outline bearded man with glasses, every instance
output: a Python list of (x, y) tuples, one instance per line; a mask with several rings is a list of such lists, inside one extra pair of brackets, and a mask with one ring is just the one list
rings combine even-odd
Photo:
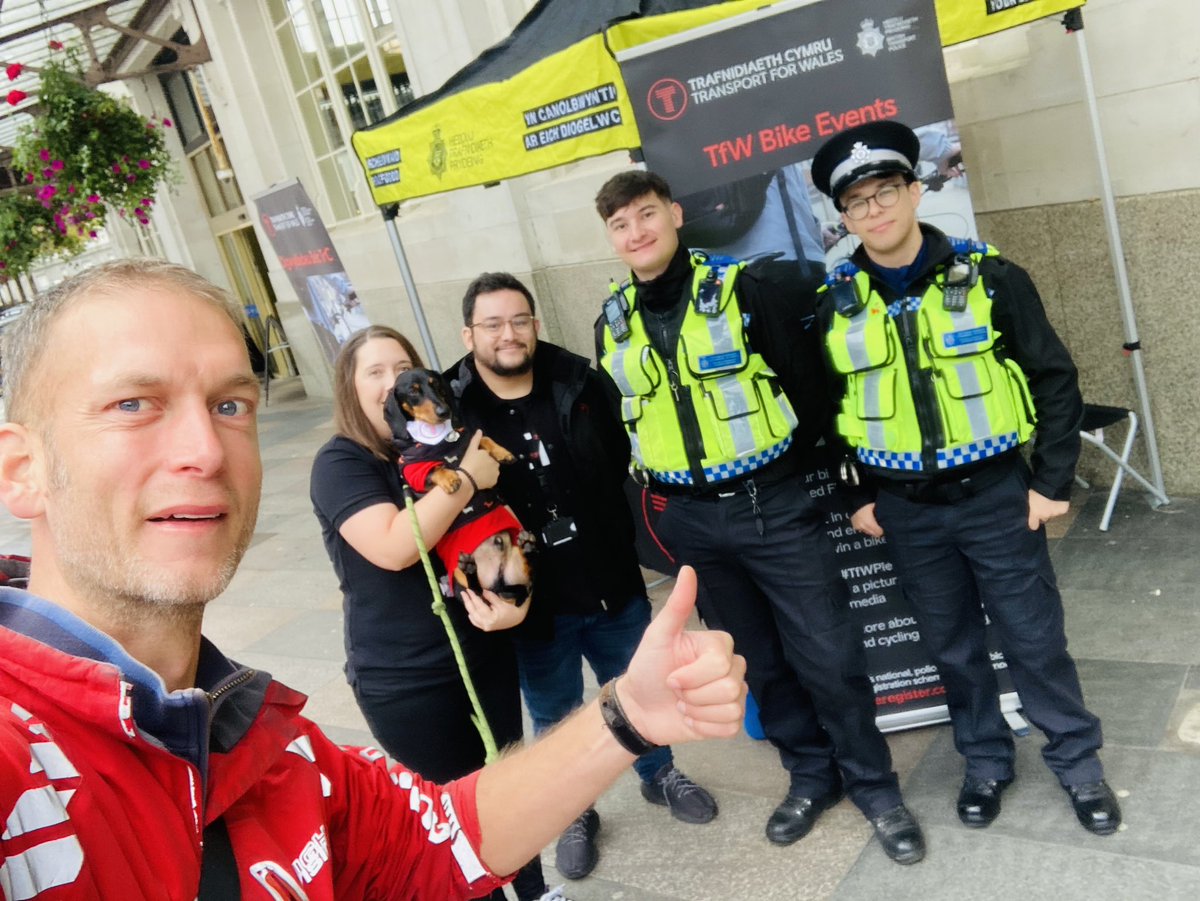
[[(448, 372), (467, 430), (479, 429), (516, 455), (517, 462), (501, 469), (497, 488), (527, 529), (539, 536), (532, 601), (525, 623), (513, 630), (522, 691), (536, 733), (542, 734), (583, 703), (582, 663), (585, 657), (601, 685), (624, 671), (650, 620), (650, 607), (634, 544), (634, 521), (623, 490), (630, 450), (628, 438), (606, 399), (597, 373), (585, 358), (540, 338), (533, 296), (526, 286), (510, 273), (483, 273), (471, 283), (464, 296), (462, 338), (469, 353)], [(644, 797), (685, 823), (704, 824), (718, 815), (716, 800), (675, 767), (670, 747), (645, 747), (634, 763)], [(567, 879), (583, 879), (597, 866), (599, 815), (591, 806), (560, 835), (556, 849), (555, 868)]]
[[(1014, 778), (1014, 740), (999, 707), (997, 683), (984, 639), (985, 616), (991, 619), (1027, 717), (1047, 735), (1042, 757), (1066, 791), (1081, 826), (1099, 836), (1117, 831), (1122, 814), (1096, 754), (1102, 743), (1100, 720), (1085, 707), (1075, 664), (1067, 650), (1062, 604), (1047, 548), (1044, 522), (1066, 513), (1079, 449), (1083, 405), (1072, 359), (1050, 324), (1030, 275), (988, 245), (949, 237), (916, 219), (922, 191), (914, 173), (919, 147), (917, 135), (900, 123), (884, 120), (834, 135), (816, 154), (811, 168), (815, 186), (834, 200), (846, 227), (863, 243), (828, 279), (818, 307), (830, 366), (841, 401), (836, 432), (854, 451), (843, 467), (856, 530), (876, 538), (885, 535), (906, 598), (916, 611), (923, 640), (943, 679), (957, 747), (967, 763), (956, 805), (958, 817), (968, 827), (987, 827), (1000, 813), (1001, 794)], [(1034, 434), (1030, 466), (1018, 450)]]

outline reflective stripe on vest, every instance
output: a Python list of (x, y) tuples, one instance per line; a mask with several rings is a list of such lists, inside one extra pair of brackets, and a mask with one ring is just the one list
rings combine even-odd
[[(691, 404), (700, 430), (700, 447), (687, 447), (669, 382), (667, 366), (649, 340), (632, 285), (623, 289), (630, 333), (623, 342), (614, 341), (610, 327), (605, 325), (603, 367), (612, 377), (622, 396), (621, 414), (630, 436), (635, 463), (666, 484), (694, 484), (693, 460), (697, 460), (706, 482), (714, 483), (747, 474), (782, 455), (789, 445), (797, 420), (788, 399), (775, 387), (775, 374), (760, 357), (746, 348), (743, 317), (734, 287), (741, 266), (713, 267), (694, 257), (692, 296), (681, 325), (675, 363), (679, 374), (680, 403)], [(694, 299), (712, 273), (719, 285), (716, 310), (711, 316), (697, 312)]]
[[(944, 309), (942, 286), (932, 283), (920, 298), (905, 298), (888, 305), (873, 291), (868, 274), (855, 270), (853, 276), (866, 305), (852, 317), (835, 314), (825, 339), (832, 367), (847, 378), (837, 424), (839, 433), (857, 450), (860, 461), (870, 466), (907, 471), (922, 471), (931, 461), (921, 455), (924, 445), (912, 392), (912, 383), (896, 319), (911, 314), (917, 338), (918, 383), (929, 387), (943, 434), (932, 456), (933, 467), (946, 469), (994, 456), (1018, 446), (1031, 436), (1036, 418), (1026, 378), (1014, 360), (1000, 358), (995, 351), (996, 333), (991, 320), (992, 302), (982, 278), (968, 292), (966, 309), (959, 313)], [(971, 254), (976, 266), (984, 254)], [(989, 247), (986, 256), (997, 252)]]

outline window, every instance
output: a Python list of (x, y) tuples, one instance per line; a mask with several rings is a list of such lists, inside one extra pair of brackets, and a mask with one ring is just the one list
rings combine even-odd
[(360, 215), (368, 202), (361, 172), (350, 147), (350, 134), (385, 118), (413, 97), (386, 0), (268, 0), (268, 10), (294, 94), (300, 121), (317, 166), (333, 220), (342, 220)]

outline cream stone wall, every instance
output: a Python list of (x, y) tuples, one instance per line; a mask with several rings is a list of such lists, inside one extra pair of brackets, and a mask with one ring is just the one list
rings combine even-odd
[[(1200, 275), (1200, 246), (1178, 240), (1179, 231), (1200, 214), (1200, 189), (1120, 199), (1118, 207), (1139, 331), (1167, 493), (1200, 494), (1200, 472), (1194, 452), (1200, 429), (1200, 364), (1196, 355), (1200, 342), (1200, 321), (1187, 313), (1176, 286)], [(1021, 263), (1033, 275), (1053, 324), (1076, 359), (1085, 401), (1138, 409), (1130, 361), (1123, 353), (1124, 331), (1099, 202), (1083, 202), (980, 214), (979, 230), (1007, 256)], [(1084, 477), (1110, 485), (1114, 468), (1099, 452), (1085, 447), (1079, 468)], [(1138, 447), (1136, 465), (1148, 475), (1143, 445)], [(1112, 430), (1123, 438), (1123, 427)]]

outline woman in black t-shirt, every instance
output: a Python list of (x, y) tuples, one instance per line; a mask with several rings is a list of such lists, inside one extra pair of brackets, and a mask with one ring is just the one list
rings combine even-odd
[[(403, 335), (385, 326), (371, 326), (353, 335), (342, 348), (334, 366), (334, 413), (336, 434), (315, 455), (309, 491), (343, 595), (348, 680), (374, 737), (388, 754), (428, 779), (443, 782), (466, 775), (484, 764), (485, 750), (471, 719), (472, 709), (441, 620), (431, 610), (432, 598), (404, 502), (403, 483), (382, 408), (399, 372), (423, 365), (414, 347)], [(522, 726), (517, 671), (511, 640), (501, 631), (519, 624), (528, 609), (464, 592), (463, 606), (452, 600), (447, 604), (476, 688), (499, 748), (522, 739)], [(427, 547), (433, 547), (471, 497), (475, 487), (492, 488), (498, 478), (498, 463), (478, 448), (479, 436), (474, 435), (459, 466), (471, 475), (452, 496), (436, 486), (414, 504)], [(537, 858), (513, 882), (520, 899), (537, 898), (546, 890)]]

